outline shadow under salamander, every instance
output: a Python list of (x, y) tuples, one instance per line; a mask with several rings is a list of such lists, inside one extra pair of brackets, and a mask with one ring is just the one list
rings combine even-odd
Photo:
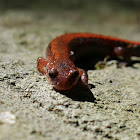
[[(77, 101), (86, 102), (84, 101), (95, 103), (96, 101), (96, 99), (90, 89), (80, 86), (76, 86), (72, 89), (67, 91), (60, 91), (62, 92), (58, 91), (62, 94), (75, 101)], [(87, 71), (88, 70), (94, 70), (95, 68), (95, 64), (100, 61), (103, 61), (105, 57), (106, 56), (93, 57), (93, 58), (89, 56), (90, 57), (82, 58), (84, 59), (80, 58), (79, 60), (75, 61), (76, 66), (81, 68)], [(133, 65), (136, 63), (140, 63), (140, 60), (133, 60), (129, 62), (124, 62), (124, 61), (117, 58), (112, 58), (114, 59), (107, 59), (110, 60), (117, 60), (118, 62), (117, 67), (118, 65), (118, 69), (121, 65), (119, 64), (123, 63), (122, 64), (124, 63), (125, 65), (123, 66), (126, 66), (136, 68)], [(91, 88), (95, 88), (95, 86), (94, 85), (90, 85)]]
[(60, 93), (68, 97), (69, 98), (70, 98), (75, 101), (79, 101), (83, 102), (87, 101), (88, 102), (93, 102), (91, 103), (95, 102), (96, 99), (93, 94), (90, 90), (90, 89), (83, 87), (76, 87), (78, 86), (74, 87), (73, 89), (66, 91), (61, 91)]
[[(75, 86), (73, 89), (66, 91), (58, 91), (62, 94), (75, 101), (77, 101), (86, 102), (84, 101), (95, 103), (96, 101), (96, 99), (90, 89), (84, 87), (77, 85), (79, 86)], [(88, 60), (86, 58), (86, 61), (82, 61), (86, 63), (83, 63), (79, 63), (78, 67), (82, 67), (83, 69), (87, 71), (88, 70), (93, 69), (91, 70), (95, 69), (94, 65), (100, 60), (104, 60), (102, 59), (97, 59), (99, 60), (94, 59), (94, 61), (91, 62), (91, 60), (91, 59), (87, 61)], [(125, 66), (129, 66), (135, 68), (133, 65), (136, 63), (140, 63), (139, 59), (138, 61), (136, 60), (134, 60), (132, 61)], [(114, 60), (118, 60), (118, 67), (119, 65), (121, 62), (122, 61), (118, 59), (114, 59)], [(94, 85), (90, 85), (91, 88), (95, 88), (95, 86)], [(91, 63), (87, 63), (88, 62), (90, 61)]]

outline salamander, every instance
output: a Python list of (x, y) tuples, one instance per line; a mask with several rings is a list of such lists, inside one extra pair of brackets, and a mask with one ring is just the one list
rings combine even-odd
[[(88, 88), (89, 87), (88, 82), (88, 77), (87, 73), (84, 69), (80, 68), (75, 65), (75, 61), (78, 59), (85, 58), (93, 56), (95, 57), (100, 56), (107, 56), (107, 55), (113, 58), (114, 57), (119, 58), (120, 56), (122, 60), (129, 61), (131, 57), (131, 56), (135, 56), (140, 57), (140, 42), (125, 40), (126, 39), (121, 39), (114, 37), (97, 34), (87, 33), (68, 33), (63, 35), (62, 35), (55, 38), (48, 46), (46, 50), (46, 59), (41, 57), (37, 59), (37, 67), (39, 72), (46, 75), (50, 82), (56, 90), (61, 91), (69, 90), (71, 89), (80, 81), (82, 85)], [(88, 64), (88, 60), (86, 63)], [(80, 60), (79, 63), (81, 62), (82, 63)]]

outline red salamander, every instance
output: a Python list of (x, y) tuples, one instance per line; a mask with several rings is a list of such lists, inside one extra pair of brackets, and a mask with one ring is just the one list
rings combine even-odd
[[(80, 68), (75, 65), (75, 61), (78, 59), (85, 58), (93, 56), (95, 57), (98, 56), (105, 56), (116, 57), (121, 57), (123, 60), (128, 61), (130, 60), (131, 56), (136, 56), (140, 57), (140, 42), (124, 40), (125, 39), (120, 39), (113, 37), (102, 35), (87, 33), (68, 33), (57, 37), (51, 42), (47, 48), (46, 53), (46, 59), (42, 58), (43, 57), (38, 58), (37, 63), (37, 67), (39, 72), (46, 75), (50, 82), (56, 90), (60, 91), (69, 90), (73, 88), (77, 83), (79, 80), (84, 87), (88, 87), (88, 77), (87, 72), (83, 69)], [(86, 63), (88, 64), (88, 60)]]

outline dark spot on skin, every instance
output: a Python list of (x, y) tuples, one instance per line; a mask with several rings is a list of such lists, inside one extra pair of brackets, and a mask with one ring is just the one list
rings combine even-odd
[(50, 43), (47, 48), (48, 50), (48, 51), (52, 52), (51, 47), (51, 43)]
[(64, 61), (63, 60), (61, 67), (62, 69), (66, 69), (68, 66), (66, 62)]

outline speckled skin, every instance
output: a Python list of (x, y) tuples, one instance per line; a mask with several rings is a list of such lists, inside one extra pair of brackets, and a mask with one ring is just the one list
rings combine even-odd
[(121, 57), (126, 61), (130, 60), (131, 55), (132, 56), (140, 56), (140, 42), (124, 40), (113, 37), (95, 34), (87, 33), (68, 33), (70, 34), (65, 34), (58, 37), (51, 42), (48, 47), (46, 53), (46, 59), (42, 58), (38, 58), (38, 62), (37, 64), (39, 73), (46, 74), (46, 75), (51, 83), (55, 89), (60, 90), (68, 90), (74, 87), (77, 83), (79, 79), (84, 86), (89, 87), (88, 84), (88, 76), (85, 70), (76, 67), (74, 63), (74, 61), (79, 54), (83, 54), (87, 51), (90, 52), (88, 49), (89, 46), (92, 46), (92, 50), (95, 54), (97, 50), (97, 55), (103, 55), (107, 56), (108, 55), (112, 57)]

